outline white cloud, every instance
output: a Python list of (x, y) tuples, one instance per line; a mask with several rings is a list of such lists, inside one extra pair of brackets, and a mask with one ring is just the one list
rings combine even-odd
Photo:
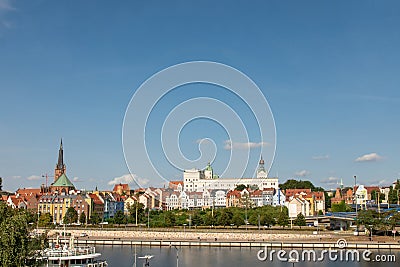
[(337, 177), (331, 177), (333, 176), (326, 178), (322, 180), (321, 179), (321, 183), (329, 185), (334, 185), (338, 184), (340, 179)]
[(315, 160), (326, 160), (330, 159), (330, 156), (328, 155), (322, 155), (318, 156), (313, 156), (312, 159)]
[(306, 170), (303, 170), (295, 172), (295, 176), (304, 177), (310, 175), (310, 171)]
[(384, 186), (390, 186), (392, 183), (392, 181), (389, 181), (385, 179), (379, 179), (371, 181), (370, 182), (371, 185)]
[(382, 159), (382, 156), (381, 156), (376, 153), (369, 153), (371, 154), (366, 154), (355, 159), (355, 162), (366, 162), (377, 161)]
[(253, 142), (246, 142), (242, 143), (238, 142), (233, 142), (230, 140), (225, 140), (224, 143), (224, 148), (225, 150), (238, 149), (250, 149), (254, 148), (263, 147), (269, 145), (267, 142), (257, 142), (259, 143)]
[(124, 175), (119, 177), (115, 177), (115, 178), (108, 182), (108, 185), (113, 185), (121, 183), (132, 184), (136, 184), (135, 181), (141, 186), (144, 186), (148, 184), (149, 182), (149, 180), (144, 178), (141, 178), (134, 174), (126, 174)]
[(33, 181), (34, 180), (40, 180), (43, 178), (40, 176), (36, 175), (32, 175), (28, 177), (27, 176), (27, 180)]
[(75, 177), (71, 180), (74, 182), (76, 182), (80, 181), (79, 177)]
[(22, 177), (20, 176), (12, 176), (12, 179), (20, 179)]
[(8, 0), (0, 0), (0, 11), (9, 11), (14, 10), (16, 9), (12, 6), (10, 1)]

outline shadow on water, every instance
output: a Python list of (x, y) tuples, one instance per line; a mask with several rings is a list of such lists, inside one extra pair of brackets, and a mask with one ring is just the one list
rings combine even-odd
[[(258, 248), (238, 248), (204, 247), (179, 247), (179, 267), (191, 267), (218, 266), (225, 267), (248, 266), (293, 267), (292, 263), (279, 261), (276, 257), (271, 262), (269, 258), (265, 261), (261, 261), (257, 258)], [(394, 254), (396, 258), (396, 262), (366, 262), (361, 259), (360, 262), (353, 262), (329, 261), (327, 256), (323, 262), (302, 261), (294, 263), (294, 267), (335, 267), (343, 265), (350, 267), (397, 267), (400, 260), (400, 251), (374, 251), (374, 255), (380, 253), (387, 255)], [(132, 267), (134, 263), (134, 256), (135, 250), (134, 246), (96, 246), (96, 251), (102, 254), (102, 259), (106, 259), (110, 267)], [(154, 255), (150, 262), (150, 266), (157, 267), (173, 267), (177, 266), (177, 250), (173, 247), (145, 247), (137, 246), (136, 249), (137, 256)], [(137, 258), (137, 267), (143, 267), (143, 260)]]

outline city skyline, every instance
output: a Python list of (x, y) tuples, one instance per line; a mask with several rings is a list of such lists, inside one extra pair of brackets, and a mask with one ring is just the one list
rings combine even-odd
[[(20, 187), (38, 187), (46, 181), (41, 175), (53, 175), (60, 139), (63, 138), (67, 175), (77, 188), (109, 190), (117, 182), (130, 182), (122, 148), (122, 131), (124, 116), (131, 98), (144, 81), (161, 70), (180, 63), (199, 60), (218, 62), (234, 67), (248, 76), (256, 83), (270, 105), (276, 126), (276, 154), (269, 176), (278, 176), (281, 183), (290, 178), (309, 180), (319, 187), (333, 188), (342, 180), (345, 185), (352, 186), (356, 175), (358, 184), (375, 185), (388, 185), (400, 177), (399, 154), (400, 78), (397, 74), (400, 68), (400, 37), (397, 27), (400, 23), (399, 2), (389, 1), (381, 4), (352, 2), (334, 3), (311, 1), (305, 3), (239, 3), (219, 2), (189, 3), (175, 2), (150, 5), (135, 3), (110, 3), (106, 1), (77, 3), (29, 2), (0, 0), (0, 100), (0, 171), (4, 190), (14, 191)], [(168, 113), (179, 104), (195, 97), (211, 97), (232, 105), (247, 123), (247, 129), (253, 129), (254, 119), (250, 111), (237, 97), (211, 85), (193, 84), (172, 91), (155, 106), (157, 113), (151, 115), (149, 153), (165, 172), (166, 180), (182, 180), (182, 172), (170, 166), (161, 152), (160, 129)], [(250, 162), (258, 162), (260, 151), (268, 146), (251, 131), (248, 142), (231, 139), (219, 124), (207, 119), (198, 119), (183, 127), (180, 138), (182, 153), (192, 161), (200, 156), (199, 143), (207, 137), (213, 140), (218, 152), (212, 164), (216, 173), (222, 173), (232, 151), (250, 150)], [(136, 178), (146, 187), (152, 178), (144, 175)], [(245, 172), (244, 177), (254, 177), (254, 170)], [(205, 152), (213, 152), (204, 145)]]

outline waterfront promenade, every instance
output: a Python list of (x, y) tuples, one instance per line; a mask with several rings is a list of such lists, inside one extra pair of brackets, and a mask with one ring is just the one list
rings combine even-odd
[[(348, 248), (400, 249), (400, 243), (389, 237), (377, 237), (371, 242), (367, 236), (354, 236), (347, 232), (322, 232), (315, 234), (309, 231), (234, 231), (213, 229), (208, 231), (196, 231), (193, 229), (184, 231), (176, 230), (173, 231), (169, 230), (101, 230), (87, 229), (75, 230), (66, 230), (67, 235), (71, 234), (76, 237), (76, 242), (80, 244), (115, 245), (133, 245), (156, 246), (210, 246), (233, 247), (260, 247), (264, 246), (277, 247), (300, 248), (337, 248), (337, 240), (342, 239), (346, 240)], [(58, 234), (64, 230), (58, 229), (49, 231), (49, 236), (54, 238)], [(86, 236), (80, 236), (84, 233)]]
[[(89, 239), (122, 239), (145, 240), (176, 240), (195, 241), (199, 240), (206, 241), (255, 241), (259, 242), (268, 241), (293, 240), (293, 241), (304, 240), (315, 240), (328, 239), (332, 238), (332, 234), (323, 234), (315, 235), (307, 233), (273, 233), (265, 231), (255, 231), (247, 232), (231, 231), (233, 232), (225, 231), (177, 231), (166, 231), (130, 230), (66, 230), (66, 232), (78, 237), (83, 233), (87, 234)], [(57, 232), (61, 232), (64, 230), (61, 229), (57, 230), (52, 230), (49, 232), (49, 236), (53, 235)]]

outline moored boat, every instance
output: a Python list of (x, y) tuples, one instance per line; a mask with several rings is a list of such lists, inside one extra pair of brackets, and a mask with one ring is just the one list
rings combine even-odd
[(40, 256), (36, 256), (36, 260), (42, 264), (39, 266), (54, 267), (104, 267), (109, 266), (105, 260), (98, 260), (97, 258), (101, 256), (101, 254), (96, 252), (95, 247), (91, 246), (74, 246), (74, 237), (70, 237), (69, 244), (60, 244), (59, 240), (55, 243), (50, 243), (50, 247), (40, 252)]

